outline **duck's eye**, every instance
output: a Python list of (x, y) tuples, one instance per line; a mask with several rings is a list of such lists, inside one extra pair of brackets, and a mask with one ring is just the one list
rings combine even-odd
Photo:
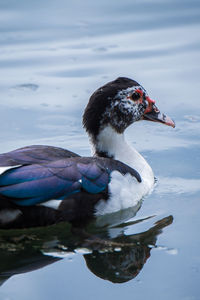
[(134, 101), (136, 101), (140, 99), (141, 95), (139, 92), (135, 92), (131, 95), (131, 99)]

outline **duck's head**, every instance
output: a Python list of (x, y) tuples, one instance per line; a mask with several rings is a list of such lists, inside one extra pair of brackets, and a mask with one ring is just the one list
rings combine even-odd
[(169, 126), (175, 127), (174, 121), (164, 114), (161, 113), (155, 104), (155, 101), (150, 98), (144, 88), (137, 82), (131, 79), (123, 77), (120, 77), (115, 80), (106, 84), (95, 91), (90, 98), (87, 106), (84, 112), (83, 119), (83, 124), (93, 141), (95, 141), (98, 135), (105, 127), (110, 126), (118, 133), (123, 133), (126, 128), (133, 123), (140, 120), (147, 120), (162, 123)]

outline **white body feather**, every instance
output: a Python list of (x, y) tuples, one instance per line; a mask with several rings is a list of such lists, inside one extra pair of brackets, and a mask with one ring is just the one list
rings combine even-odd
[(21, 166), (19, 165), (15, 165), (17, 166), (12, 166), (0, 167), (0, 175), (7, 171), (7, 170)]
[(13, 221), (19, 217), (22, 213), (19, 209), (4, 209), (0, 211), (0, 224), (3, 224), (4, 225)]
[(124, 138), (124, 135), (116, 133), (110, 126), (106, 126), (100, 133), (98, 137), (97, 143), (97, 147), (98, 151), (106, 151), (110, 155), (112, 155), (115, 159), (120, 161), (135, 169), (140, 175), (143, 181), (140, 183), (133, 177), (129, 173), (124, 176), (117, 171), (112, 172), (111, 177), (111, 181), (109, 185), (109, 191), (111, 195), (108, 201), (100, 201), (96, 206), (96, 215), (101, 215), (114, 212), (123, 209), (134, 206), (140, 201), (142, 197), (149, 193), (152, 189), (154, 184), (154, 175), (152, 169), (146, 161), (135, 149), (128, 145)]

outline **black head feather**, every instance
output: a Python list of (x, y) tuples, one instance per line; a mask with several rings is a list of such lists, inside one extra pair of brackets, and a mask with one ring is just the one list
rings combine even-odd
[(115, 80), (110, 82), (99, 88), (94, 92), (90, 98), (87, 106), (85, 109), (83, 116), (83, 126), (85, 127), (86, 131), (90, 133), (94, 138), (98, 135), (101, 124), (102, 117), (105, 112), (111, 105), (113, 100), (118, 93), (122, 90), (124, 90), (130, 87), (136, 86), (140, 85), (135, 81), (131, 79), (123, 77), (120, 77)]

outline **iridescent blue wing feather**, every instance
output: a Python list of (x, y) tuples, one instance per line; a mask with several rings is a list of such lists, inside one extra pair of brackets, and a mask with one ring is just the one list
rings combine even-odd
[(139, 174), (134, 170), (122, 163), (111, 159), (101, 158), (88, 158), (74, 157), (72, 158), (63, 159), (41, 164), (27, 165), (13, 168), (3, 173), (0, 177), (0, 195), (19, 205), (27, 206), (34, 205), (53, 199), (64, 199), (73, 193), (77, 193), (82, 190), (92, 194), (96, 194), (105, 191), (110, 181), (110, 176), (112, 171), (117, 170), (123, 174), (129, 173), (139, 181), (141, 181)]

